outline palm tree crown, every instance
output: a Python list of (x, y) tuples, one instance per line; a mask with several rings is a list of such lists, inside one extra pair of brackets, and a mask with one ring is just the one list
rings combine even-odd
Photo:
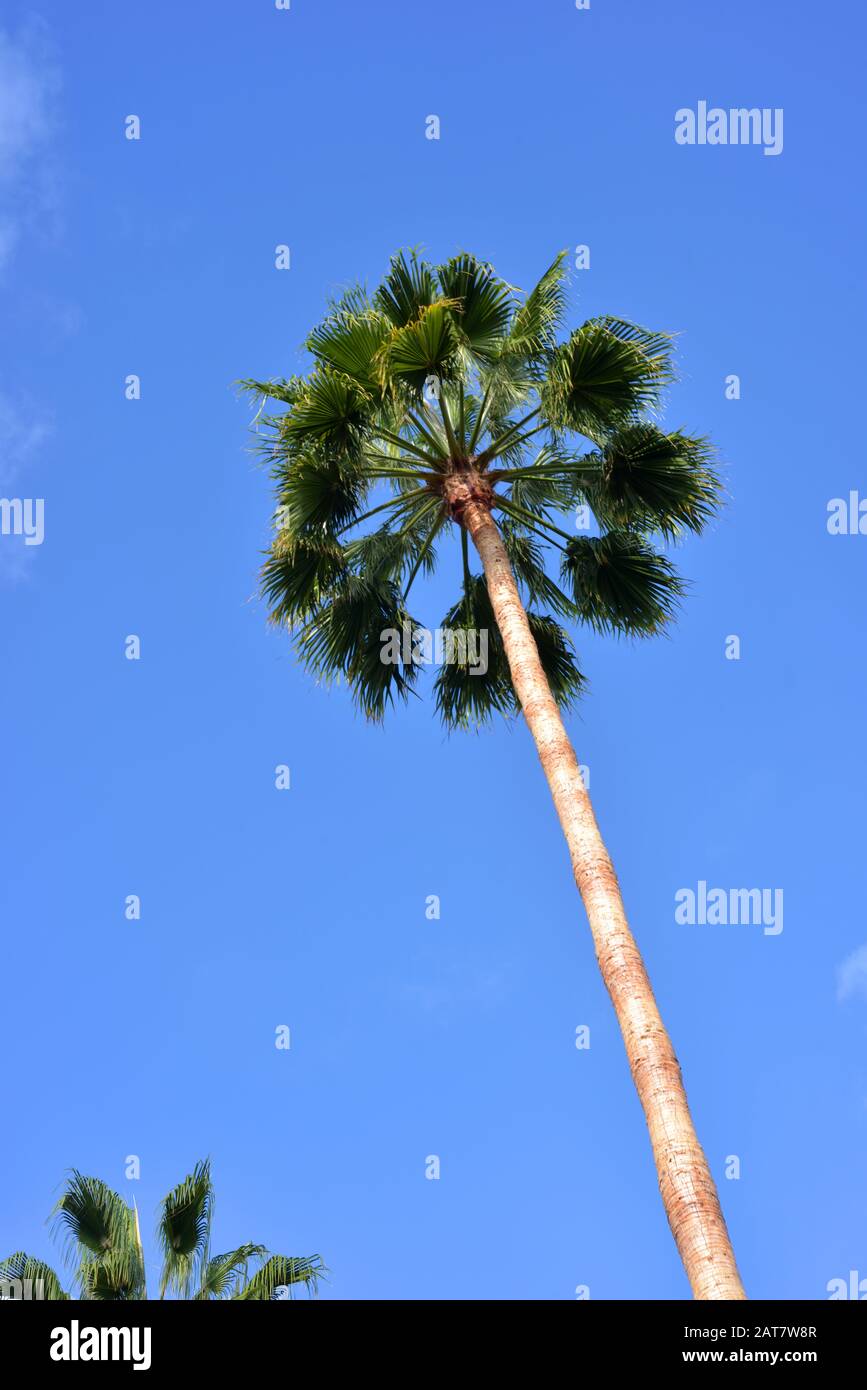
[[(312, 1295), (327, 1272), (320, 1256), (293, 1258), (269, 1253), (264, 1245), (246, 1243), (226, 1253), (212, 1256), (210, 1250), (214, 1195), (208, 1160), (201, 1162), (160, 1204), (156, 1235), (163, 1259), (159, 1282), (160, 1299), (168, 1293), (186, 1300), (233, 1300), (264, 1301), (293, 1296), (296, 1287), (303, 1284)], [(72, 1171), (53, 1212), (55, 1233), (61, 1237), (78, 1296), (84, 1300), (123, 1301), (147, 1299), (146, 1273), (137, 1212), (101, 1180)], [(50, 1266), (19, 1251), (0, 1263), (0, 1285), (29, 1282), (46, 1301), (72, 1298)]]
[[(560, 706), (569, 706), (584, 685), (563, 620), (636, 636), (658, 633), (673, 615), (685, 585), (657, 543), (700, 530), (719, 504), (720, 486), (708, 441), (676, 431), (667, 433), (649, 418), (673, 374), (671, 337), (609, 316), (590, 319), (558, 343), (564, 312), (564, 252), (525, 298), (468, 253), (433, 267), (413, 253), (400, 253), (373, 296), (353, 287), (306, 339), (315, 364), (307, 376), (243, 385), (286, 409), (265, 419), (264, 451), (273, 466), (277, 503), (275, 533), (263, 568), (262, 583), (273, 621), (292, 630), (302, 662), (319, 677), (345, 680), (366, 716), (379, 720), (395, 697), (406, 698), (418, 677), (419, 663), (405, 646), (400, 662), (382, 660), (383, 632), (416, 629), (407, 602), (417, 578), (435, 570), (438, 542), (451, 524), (460, 532), (464, 568), (459, 596), (440, 626), (446, 631), (485, 630), (490, 642), (486, 673), (462, 659), (465, 641), (435, 680), (436, 705), (447, 726), (465, 726), (518, 708), (511, 677), (482, 576), (471, 572), (462, 510), (474, 498), (500, 514), (502, 535), (549, 685)], [(595, 518), (597, 535), (577, 535), (558, 526), (559, 515), (580, 506)], [(550, 556), (559, 550), (559, 574), (551, 575)]]

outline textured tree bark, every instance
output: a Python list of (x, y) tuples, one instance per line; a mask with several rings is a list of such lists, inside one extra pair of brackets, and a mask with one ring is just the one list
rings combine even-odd
[(506, 551), (484, 495), (470, 487), (454, 500), (453, 512), (467, 528), (481, 558), (490, 599), (505, 648), (514, 685), (541, 762), (569, 849), (574, 875), (587, 912), (600, 969), (617, 1014), (633, 1078), (646, 1117), (665, 1210), (696, 1300), (737, 1300), (746, 1299), (714, 1182), (691, 1118), (678, 1061), (662, 1021), (644, 964), (627, 922), (618, 880), (598, 827), (575, 754), (543, 670)]

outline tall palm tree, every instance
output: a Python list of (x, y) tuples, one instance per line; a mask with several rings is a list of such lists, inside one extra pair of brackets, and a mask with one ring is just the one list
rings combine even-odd
[[(294, 1258), (271, 1254), (262, 1245), (246, 1243), (229, 1252), (214, 1256), (209, 1253), (215, 1195), (207, 1159), (165, 1197), (158, 1212), (157, 1236), (163, 1259), (159, 1280), (159, 1298), (171, 1293), (184, 1300), (231, 1300), (265, 1301), (293, 1296), (296, 1287), (303, 1284), (313, 1296), (326, 1270), (319, 1256)], [(55, 1232), (62, 1237), (78, 1298), (100, 1301), (139, 1300), (148, 1298), (145, 1265), (137, 1212), (103, 1182), (73, 1170), (53, 1211)], [(30, 1282), (44, 1300), (65, 1300), (72, 1297), (50, 1266), (19, 1252), (0, 1262), (0, 1286), (12, 1281)]]
[[(273, 622), (292, 631), (301, 662), (319, 677), (345, 680), (364, 714), (375, 720), (412, 691), (426, 652), (410, 639), (417, 628), (406, 604), (415, 581), (435, 568), (437, 545), (451, 529), (461, 538), (461, 594), (443, 621), (454, 645), (435, 682), (435, 700), (446, 726), (461, 727), (520, 710), (530, 729), (561, 823), (593, 935), (598, 962), (616, 1011), (649, 1131), (665, 1210), (696, 1298), (745, 1298), (712, 1176), (692, 1123), (678, 1064), (625, 913), (620, 888), (561, 716), (585, 684), (561, 620), (582, 622), (600, 631), (642, 636), (658, 633), (673, 616), (685, 585), (656, 543), (701, 530), (720, 502), (720, 486), (707, 440), (661, 429), (650, 417), (673, 373), (671, 337), (609, 316), (591, 319), (558, 342), (565, 306), (563, 252), (525, 298), (497, 276), (490, 266), (465, 253), (433, 267), (414, 253), (399, 253), (375, 294), (354, 287), (334, 304), (306, 341), (314, 365), (307, 376), (242, 385), (278, 409), (260, 424), (277, 491), (276, 527), (261, 580)], [(581, 504), (594, 515), (597, 534), (577, 535), (558, 526), (559, 515)], [(488, 633), (487, 670), (471, 640), (476, 631)], [(560, 552), (559, 577), (545, 567), (552, 550)], [(476, 548), (483, 574), (471, 570), (468, 542)]]

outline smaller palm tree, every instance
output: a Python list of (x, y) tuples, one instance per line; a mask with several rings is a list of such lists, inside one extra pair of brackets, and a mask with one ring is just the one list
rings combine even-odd
[[(163, 1199), (158, 1212), (157, 1238), (163, 1259), (159, 1280), (159, 1298), (172, 1294), (183, 1300), (232, 1300), (265, 1301), (292, 1297), (300, 1284), (314, 1297), (318, 1292), (318, 1281), (328, 1273), (319, 1255), (297, 1258), (270, 1253), (262, 1244), (245, 1243), (224, 1254), (210, 1255), (214, 1197), (209, 1160), (204, 1161)], [(53, 1211), (54, 1231), (63, 1241), (67, 1263), (72, 1267), (76, 1296), (66, 1291), (54, 1269), (20, 1251), (0, 1262), (0, 1285), (27, 1280), (44, 1300), (80, 1299), (103, 1301), (148, 1299), (146, 1273), (137, 1210), (100, 1180), (73, 1170)]]

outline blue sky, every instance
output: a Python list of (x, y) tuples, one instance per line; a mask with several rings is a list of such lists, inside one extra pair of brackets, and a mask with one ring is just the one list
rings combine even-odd
[[(211, 1154), (218, 1188), (215, 1248), (251, 1238), (285, 1253), (321, 1253), (334, 1272), (325, 1298), (569, 1299), (585, 1284), (594, 1298), (684, 1298), (689, 1292), (659, 1201), (646, 1131), (543, 778), (522, 725), (447, 738), (426, 699), (369, 728), (340, 690), (318, 691), (265, 621), (255, 582), (272, 506), (233, 381), (302, 370), (301, 342), (335, 289), (380, 276), (395, 248), (423, 244), (434, 258), (469, 249), (527, 288), (561, 247), (590, 246), (590, 269), (574, 273), (572, 322), (606, 311), (683, 334), (666, 423), (713, 435), (725, 462), (730, 505), (710, 531), (677, 556), (694, 588), (671, 638), (640, 646), (578, 634), (590, 693), (568, 722), (677, 1053), (751, 1296), (822, 1299), (829, 1279), (867, 1272), (867, 947), (863, 741), (865, 536), (829, 536), (827, 502), (867, 486), (855, 411), (863, 380), (864, 283), (852, 249), (864, 231), (860, 11), (852, 4), (594, 0), (586, 12), (566, 0), (347, 4), (347, 0), (127, 5), (7, 5), (0, 54), (0, 298), (5, 325), (0, 402), (0, 496), (45, 499), (45, 543), (0, 535), (4, 824), (0, 879), (5, 1047), (0, 1247), (52, 1256), (45, 1218), (68, 1166), (99, 1174), (139, 1205), (148, 1240), (156, 1201), (202, 1156)], [(784, 109), (784, 152), (675, 144), (675, 111), (698, 104)], [(784, 930), (675, 923), (675, 892), (699, 883), (784, 890)], [(437, 579), (423, 608), (435, 627), (455, 592), (455, 572)], [(142, 921), (125, 921), (126, 895), (141, 895)], [(274, 269), (276, 244), (291, 245), (292, 270)], [(127, 374), (141, 375), (141, 401), (123, 398)], [(126, 635), (141, 636), (141, 661), (124, 659)], [(141, 117), (141, 141), (123, 138), (128, 114)], [(141, 1180), (125, 1181), (124, 1160), (140, 1155)], [(441, 1156), (441, 1180), (424, 1179), (428, 1154)], [(280, 763), (291, 766), (291, 791), (273, 787)], [(427, 115), (441, 117), (441, 140), (425, 140)], [(292, 1028), (288, 1053), (273, 1046), (279, 1024)], [(440, 921), (425, 919), (427, 895), (441, 897)], [(725, 399), (728, 375), (741, 377), (740, 400)], [(580, 1024), (591, 1028), (589, 1051), (573, 1045)]]

